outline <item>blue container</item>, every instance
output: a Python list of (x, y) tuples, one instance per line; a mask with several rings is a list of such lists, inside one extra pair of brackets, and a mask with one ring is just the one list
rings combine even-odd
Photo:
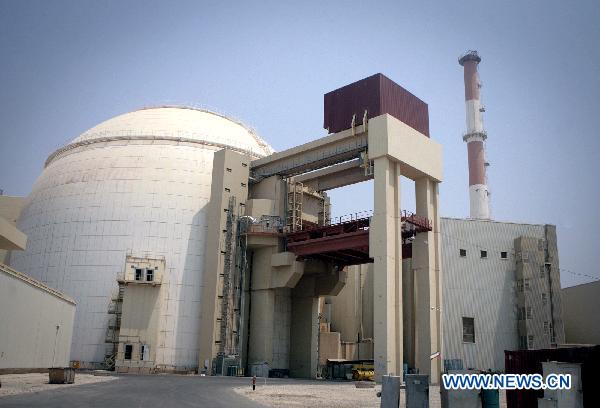
[(500, 404), (499, 403), (499, 391), (496, 389), (487, 390), (486, 388), (481, 391), (482, 407), (485, 408), (499, 408)]

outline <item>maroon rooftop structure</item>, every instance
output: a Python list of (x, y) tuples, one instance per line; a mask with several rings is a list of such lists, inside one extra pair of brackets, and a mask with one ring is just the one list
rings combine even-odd
[(362, 125), (365, 111), (368, 119), (387, 113), (428, 137), (430, 136), (429, 131), (428, 105), (408, 91), (382, 74), (378, 73), (330, 92), (324, 95), (324, 127), (330, 133), (336, 133), (352, 127), (353, 117), (355, 126)]

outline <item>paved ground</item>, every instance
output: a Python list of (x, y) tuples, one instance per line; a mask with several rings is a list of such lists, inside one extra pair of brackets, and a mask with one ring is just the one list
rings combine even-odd
[(313, 380), (292, 380), (274, 381), (268, 380), (266, 385), (259, 380), (256, 391), (252, 391), (250, 387), (235, 388), (234, 391), (255, 401), (271, 407), (286, 408), (298, 408), (302, 407), (321, 408), (379, 408), (380, 400), (376, 395), (381, 389), (380, 385), (370, 388), (356, 388), (354, 382), (314, 381)]
[[(116, 380), (77, 386), (54, 385), (52, 390), (10, 396), (0, 397), (0, 407), (47, 407), (51, 408), (74, 407), (109, 407), (113, 408), (138, 407), (148, 408), (189, 407), (238, 407), (242, 408), (271, 407), (291, 408), (304, 407), (316, 408), (327, 407), (379, 407), (379, 399), (375, 396), (380, 387), (373, 389), (356, 389), (353, 382), (340, 382), (288, 379), (268, 379), (265, 385), (264, 379), (257, 380), (257, 390), (252, 393), (250, 378), (185, 376), (186, 375), (121, 375)], [(430, 389), (430, 408), (440, 407), (439, 388), (433, 385)], [(504, 392), (501, 396), (501, 406), (505, 407)]]
[(144, 376), (124, 375), (113, 381), (70, 387), (56, 385), (57, 389), (19, 395), (0, 397), (0, 407), (4, 408), (15, 407), (46, 407), (50, 408), (105, 407), (117, 408), (124, 407), (164, 408), (173, 407), (233, 407), (248, 408), (265, 407), (259, 403), (252, 401), (234, 392), (233, 388), (251, 384), (248, 378), (216, 377), (185, 376), (175, 375), (156, 375)]
[(48, 390), (61, 389), (87, 384), (116, 380), (115, 376), (96, 376), (91, 374), (79, 373), (76, 375), (74, 384), (64, 384), (60, 385), (54, 384), (49, 384), (49, 377), (48, 373), (28, 373), (24, 374), (10, 374), (0, 375), (0, 381), (1, 385), (0, 392), (0, 397), (19, 394), (36, 392)]

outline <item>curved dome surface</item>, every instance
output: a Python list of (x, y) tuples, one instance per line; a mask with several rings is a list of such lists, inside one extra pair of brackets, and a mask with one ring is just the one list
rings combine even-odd
[(124, 272), (126, 256), (165, 259), (165, 270), (160, 290), (164, 295), (158, 317), (168, 329), (159, 333), (154, 363), (163, 367), (186, 368), (198, 366), (199, 328), (201, 299), (207, 224), (206, 213), (211, 194), (213, 153), (225, 147), (244, 153), (238, 166), (247, 166), (248, 156), (261, 157), (273, 150), (253, 132), (239, 123), (220, 115), (192, 108), (161, 107), (134, 111), (108, 120), (89, 130), (50, 156), (42, 173), (35, 183), (17, 225), (28, 237), (27, 250), (12, 252), (10, 262), (12, 266), (73, 297), (77, 303), (71, 359), (81, 361), (83, 367), (99, 367), (106, 357), (110, 358), (112, 345), (106, 341), (116, 316), (110, 313), (113, 300), (118, 294), (118, 279)]
[(220, 143), (241, 148), (264, 156), (274, 151), (252, 130), (242, 124), (224, 116), (213, 112), (196, 108), (172, 106), (161, 106), (141, 109), (114, 117), (90, 129), (75, 139), (71, 143), (91, 140), (109, 136), (137, 136), (178, 137), (213, 143)]

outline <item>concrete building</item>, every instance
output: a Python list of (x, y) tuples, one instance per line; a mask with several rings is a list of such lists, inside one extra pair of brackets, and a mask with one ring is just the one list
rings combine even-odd
[(595, 281), (562, 289), (563, 314), (566, 342), (572, 344), (592, 344), (596, 345), (600, 344), (600, 315), (597, 310), (600, 310), (600, 281)]
[[(554, 225), (538, 225), (491, 221), (486, 171), (488, 164), (485, 155), (485, 142), (487, 135), (483, 127), (482, 114), (485, 110), (480, 100), (480, 83), (477, 68), (482, 59), (476, 51), (469, 51), (458, 60), (464, 69), (467, 132), (463, 138), (468, 147), (470, 219), (441, 218), (440, 224), (442, 269), (440, 314), (441, 320), (442, 344), (440, 358), (451, 367), (456, 368), (456, 363), (465, 368), (502, 371), (504, 367), (504, 350), (551, 348), (565, 342), (560, 291), (560, 279), (556, 229)], [(370, 321), (364, 317), (372, 315), (369, 302), (365, 303), (365, 285), (347, 285), (337, 297), (327, 298), (328, 329), (340, 332), (340, 341), (359, 342), (371, 330)], [(415, 332), (423, 308), (414, 300), (420, 291), (416, 283), (423, 272), (415, 262), (414, 241), (404, 239), (402, 252), (406, 254), (402, 271), (403, 333), (404, 360), (410, 369), (419, 368), (417, 357), (419, 345)], [(361, 276), (360, 281), (368, 284), (369, 278), (362, 279), (363, 269), (348, 271), (349, 276)]]
[[(75, 304), (72, 299), (34, 279), (15, 270), (0, 262), (0, 373), (21, 372), (45, 370), (54, 367), (68, 367), (75, 308)], [(14, 226), (15, 215), (19, 210), (22, 200), (15, 197), (0, 196), (0, 248), (4, 257), (11, 251), (20, 251), (26, 249), (27, 237)], [(3, 217), (8, 214), (9, 220)]]
[(121, 303), (125, 302), (119, 281), (124, 279), (128, 256), (151, 260), (164, 258), (164, 272), (160, 286), (164, 294), (158, 318), (159, 338), (151, 347), (157, 366), (170, 370), (195, 369), (198, 364), (202, 282), (207, 234), (207, 207), (211, 197), (211, 176), (214, 152), (226, 148), (256, 158), (271, 153), (272, 149), (250, 129), (221, 115), (193, 108), (160, 107), (137, 110), (108, 120), (87, 131), (50, 155), (28, 198), (17, 225), (29, 238), (28, 250), (10, 255), (11, 266), (73, 297), (78, 305), (75, 321), (71, 359), (80, 362), (82, 367), (102, 367), (113, 364), (119, 349), (119, 324), (127, 318), (121, 315)]
[[(336, 296), (346, 283), (346, 266), (372, 262), (373, 348), (376, 376), (403, 371), (403, 325), (402, 238), (412, 236), (413, 266), (423, 272), (415, 276), (414, 355), (415, 366), (437, 382), (441, 365), (440, 358), (429, 358), (441, 350), (440, 314), (441, 274), (438, 183), (443, 179), (441, 146), (429, 138), (427, 105), (380, 73), (325, 95), (325, 127), (333, 133), (309, 143), (276, 153), (249, 128), (220, 115), (192, 108), (165, 107), (144, 109), (113, 118), (95, 127), (50, 155), (16, 223), (31, 238), (26, 252), (11, 254), (10, 265), (70, 295), (78, 302), (71, 357), (85, 367), (114, 366), (121, 372), (197, 371), (223, 375), (239, 369), (314, 378), (318, 365), (320, 296)], [(369, 180), (374, 182), (374, 210), (372, 216), (332, 223), (327, 190)], [(401, 211), (401, 176), (415, 180), (416, 215)]]
[[(485, 220), (441, 218), (442, 265), (444, 272), (442, 283), (442, 323), (443, 341), (441, 360), (460, 360), (464, 368), (504, 370), (504, 350), (550, 348), (565, 343), (560, 293), (560, 280), (555, 227), (551, 225), (520, 224)], [(371, 331), (371, 299), (365, 298), (369, 291), (370, 270), (364, 266), (349, 269), (347, 285), (337, 297), (327, 298), (330, 329), (341, 333), (341, 341), (356, 343), (367, 337)], [(404, 262), (403, 272), (404, 332), (414, 330), (414, 292), (406, 290), (419, 272), (408, 258)], [(404, 337), (405, 361), (411, 369), (415, 367), (413, 355), (414, 346), (410, 335)], [(348, 282), (361, 276), (361, 286)]]

